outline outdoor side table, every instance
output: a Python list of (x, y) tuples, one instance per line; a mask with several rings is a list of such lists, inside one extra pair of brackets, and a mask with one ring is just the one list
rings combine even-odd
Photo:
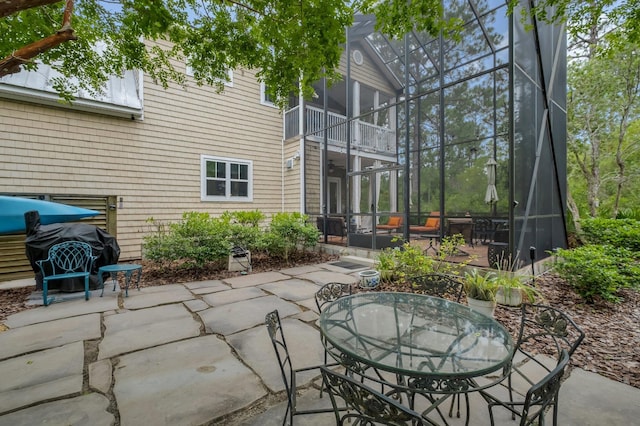
[(103, 273), (109, 273), (111, 278), (114, 282), (114, 286), (113, 290), (115, 291), (115, 287), (117, 279), (118, 272), (123, 272), (125, 276), (125, 297), (128, 297), (128, 289), (133, 275), (137, 270), (136, 279), (136, 286), (139, 291), (139, 286), (142, 270), (142, 265), (136, 264), (116, 264), (112, 265), (101, 266), (98, 271), (99, 284), (102, 289), (100, 297), (103, 297), (104, 290)]

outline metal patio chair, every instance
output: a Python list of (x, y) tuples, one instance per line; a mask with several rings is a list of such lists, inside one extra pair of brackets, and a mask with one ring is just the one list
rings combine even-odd
[(559, 360), (563, 349), (567, 351), (570, 358), (584, 338), (585, 334), (570, 317), (560, 310), (547, 305), (535, 304), (523, 304), (521, 322), (514, 355), (519, 354), (524, 357), (522, 362), (512, 364), (508, 379), (508, 385), (510, 401), (513, 401), (513, 395), (512, 378), (513, 374), (517, 374), (532, 386), (536, 381), (528, 377), (520, 367), (524, 361), (533, 362), (550, 373), (551, 369), (536, 357), (541, 341), (545, 346), (547, 354)]
[[(464, 289), (463, 283), (455, 277), (446, 274), (438, 273), (432, 273), (424, 275), (409, 278), (411, 289), (413, 293), (424, 294), (455, 301), (459, 303), (461, 301)], [(460, 415), (460, 395), (457, 394), (452, 397), (448, 416), (453, 417), (453, 409), (457, 404), (457, 410), (456, 414), (459, 419)], [(468, 395), (465, 393), (466, 406), (469, 407)], [(437, 411), (442, 416), (439, 410)]]
[[(336, 425), (342, 425), (355, 419), (357, 424), (372, 425), (376, 424), (391, 425), (403, 425), (407, 424), (418, 425), (424, 425), (425, 421), (420, 414), (402, 405), (395, 400), (371, 388), (360, 381), (353, 378), (333, 371), (325, 367), (320, 367), (323, 378), (323, 385), (330, 396), (336, 418)], [(346, 405), (347, 412), (341, 416), (336, 397), (341, 398)]]
[(296, 377), (298, 373), (318, 369), (322, 366), (314, 366), (297, 369), (293, 368), (283, 331), (278, 310), (274, 310), (266, 315), (265, 319), (265, 323), (276, 354), (287, 395), (287, 408), (283, 420), (283, 426), (287, 425), (287, 420), (289, 421), (288, 425), (293, 425), (293, 417), (297, 415), (303, 415), (333, 412), (335, 408), (327, 408), (311, 410), (298, 410), (296, 397), (297, 393), (297, 388)]
[(462, 282), (456, 278), (447, 274), (435, 273), (426, 274), (426, 275), (411, 277), (409, 279), (412, 292), (422, 294), (448, 299), (456, 302), (460, 302), (462, 297), (464, 286)]
[(79, 278), (84, 278), (85, 300), (89, 300), (89, 278), (92, 268), (94, 262), (97, 257), (92, 255), (92, 248), (88, 243), (77, 241), (67, 241), (55, 245), (50, 248), (48, 252), (48, 258), (43, 260), (37, 260), (36, 263), (39, 267), (41, 271), (43, 279), (43, 302), (45, 306), (49, 306), (50, 300), (48, 297), (48, 281), (55, 280)]
[(521, 417), (520, 426), (538, 425), (544, 425), (544, 418), (545, 412), (549, 407), (553, 407), (553, 426), (557, 425), (558, 407), (558, 396), (561, 384), (561, 381), (570, 358), (569, 352), (565, 349), (562, 349), (560, 358), (555, 368), (548, 373), (544, 378), (530, 388), (527, 392), (524, 400), (516, 402), (512, 400), (508, 402), (502, 401), (486, 393), (482, 392), (483, 396), (487, 399), (490, 417), (491, 425), (494, 426), (494, 419), (493, 408), (499, 406), (503, 407), (510, 411), (513, 417), (517, 416)]

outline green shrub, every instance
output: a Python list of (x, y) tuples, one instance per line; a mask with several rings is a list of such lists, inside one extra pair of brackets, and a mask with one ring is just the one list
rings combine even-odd
[[(211, 218), (208, 213), (194, 212), (184, 212), (180, 222), (158, 226), (156, 233), (146, 236), (143, 241), (146, 258), (157, 261), (183, 261), (190, 265), (201, 267), (208, 262), (215, 262), (227, 257), (230, 252), (231, 245), (230, 240), (230, 229), (228, 221), (224, 218)], [(153, 219), (149, 219), (150, 223), (154, 223)]]
[(265, 220), (265, 215), (257, 209), (252, 211), (237, 211), (231, 212), (227, 211), (222, 214), (221, 219), (225, 220), (228, 224), (230, 237), (229, 238), (232, 246), (239, 246), (254, 252), (260, 250), (262, 246), (261, 240), (263, 235), (263, 231), (259, 226), (261, 221)]
[(403, 282), (409, 277), (427, 274), (433, 271), (433, 258), (424, 253), (421, 247), (406, 242), (400, 247), (386, 248), (381, 251), (376, 258), (375, 269), (381, 273), (381, 279), (386, 282)]
[(261, 247), (271, 255), (289, 261), (291, 255), (301, 249), (316, 246), (320, 234), (316, 226), (312, 225), (307, 222), (309, 216), (296, 212), (291, 213), (277, 213), (273, 215), (268, 232), (264, 234), (261, 240)]
[(621, 288), (628, 287), (637, 287), (640, 280), (640, 267), (637, 259), (631, 251), (623, 248), (606, 245), (586, 245), (570, 250), (559, 249), (557, 253), (559, 257), (556, 267), (557, 272), (574, 288), (576, 292), (588, 302), (593, 303), (598, 297), (608, 301), (615, 302), (621, 301), (618, 293)]
[(640, 208), (624, 208), (619, 210), (616, 216), (616, 219), (634, 219), (632, 220), (640, 221)]
[(640, 251), (640, 221), (632, 219), (618, 219), (590, 218), (581, 221), (582, 232), (586, 243), (593, 244), (610, 245), (616, 247), (625, 248), (634, 251)]

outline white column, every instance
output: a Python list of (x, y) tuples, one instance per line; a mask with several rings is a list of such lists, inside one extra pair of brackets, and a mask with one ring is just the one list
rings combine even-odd
[[(357, 175), (353, 177), (352, 188), (352, 199), (353, 213), (360, 213), (361, 186), (361, 175)], [(359, 155), (355, 154), (353, 158), (353, 162), (352, 166), (354, 172), (359, 172), (361, 169), (361, 159)]]
[[(353, 81), (353, 117), (358, 117), (360, 114), (360, 85), (358, 81)], [(360, 128), (357, 124), (360, 120), (354, 120), (352, 127), (352, 139), (358, 148), (361, 144)]]
[(394, 212), (398, 212), (397, 197), (397, 180), (398, 172), (395, 170), (393, 170), (389, 172), (390, 174), (389, 183), (390, 205), (390, 210)]

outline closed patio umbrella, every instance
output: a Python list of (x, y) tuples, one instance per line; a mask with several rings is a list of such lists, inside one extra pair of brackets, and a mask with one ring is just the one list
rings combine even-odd
[(488, 179), (488, 183), (485, 198), (485, 203), (490, 204), (496, 203), (499, 200), (495, 184), (496, 176), (496, 170), (497, 162), (492, 158), (487, 161), (486, 166), (487, 175)]

